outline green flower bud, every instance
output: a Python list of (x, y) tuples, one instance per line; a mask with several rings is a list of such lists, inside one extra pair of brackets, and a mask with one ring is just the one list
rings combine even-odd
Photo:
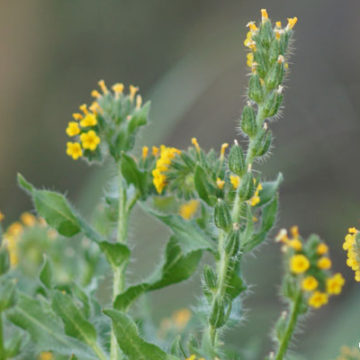
[(217, 298), (214, 301), (214, 306), (213, 304), (212, 312), (210, 315), (209, 322), (213, 327), (218, 328), (222, 327), (225, 323), (226, 322), (225, 309), (225, 305), (223, 299)]
[(267, 21), (263, 22), (260, 28), (259, 35), (261, 43), (265, 48), (269, 48), (269, 47), (271, 43), (274, 38), (274, 35), (272, 27), (270, 20), (265, 20)]
[(222, 229), (227, 232), (231, 229), (232, 223), (231, 215), (228, 206), (223, 200), (219, 199), (218, 200), (215, 206), (214, 213), (214, 218), (215, 224), (218, 228)]
[(262, 103), (264, 99), (264, 95), (262, 86), (261, 84), (259, 75), (255, 74), (254, 74), (250, 77), (248, 93), (249, 98), (253, 100), (258, 103)]
[(280, 42), (276, 39), (274, 39), (271, 44), (270, 46), (269, 53), (269, 60), (270, 64), (274, 64), (280, 54)]
[(9, 256), (7, 249), (5, 247), (1, 247), (0, 250), (0, 276), (4, 274), (8, 271), (10, 267)]
[(259, 157), (265, 155), (268, 151), (271, 145), (272, 139), (272, 134), (270, 130), (262, 130), (258, 135), (256, 139), (256, 142), (254, 148), (254, 156), (258, 156)]
[(208, 265), (205, 265), (204, 267), (203, 276), (205, 284), (209, 290), (216, 290), (217, 286), (217, 276), (213, 269)]
[(241, 182), (239, 190), (239, 195), (241, 200), (244, 201), (249, 200), (252, 196), (254, 194), (255, 188), (252, 174), (249, 172), (244, 175), (244, 176), (241, 180)]
[(251, 137), (255, 136), (255, 135), (257, 131), (256, 117), (254, 109), (250, 106), (246, 105), (243, 110), (241, 117), (241, 130), (247, 135), (251, 138)]
[(228, 162), (230, 170), (237, 175), (241, 177), (245, 174), (246, 170), (245, 158), (242, 149), (238, 144), (236, 141), (235, 143), (231, 148), (229, 155)]
[(265, 77), (265, 82), (267, 89), (271, 90), (275, 88), (281, 84), (283, 80), (284, 74), (284, 57), (281, 55), (279, 55), (278, 59), (276, 62), (271, 68), (266, 78)]
[(266, 100), (263, 109), (265, 117), (272, 117), (277, 114), (283, 99), (282, 91), (282, 87), (280, 85), (277, 90), (272, 92)]
[(237, 230), (233, 230), (235, 231), (231, 231), (226, 238), (224, 248), (225, 246), (225, 252), (230, 256), (234, 256), (238, 253), (239, 249), (239, 231)]
[(287, 319), (288, 315), (286, 311), (284, 311), (281, 315), (276, 324), (275, 325), (275, 334), (277, 339), (281, 340), (283, 337), (285, 333), (287, 325)]

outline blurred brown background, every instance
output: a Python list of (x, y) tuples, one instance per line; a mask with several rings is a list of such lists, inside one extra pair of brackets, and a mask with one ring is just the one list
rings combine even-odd
[[(72, 201), (88, 205), (92, 201), (83, 197), (85, 184), (100, 193), (104, 176), (100, 168), (89, 169), (84, 163), (73, 161), (65, 155), (65, 126), (80, 103), (89, 102), (89, 94), (101, 77), (110, 84), (117, 81), (139, 85), (146, 99), (152, 98), (152, 126), (144, 131), (142, 139), (151, 145), (163, 142), (181, 147), (188, 146), (191, 136), (197, 136), (202, 146), (219, 148), (222, 142), (232, 142), (238, 134), (235, 128), (243, 104), (247, 81), (243, 40), (246, 34), (246, 22), (260, 17), (259, 9), (266, 6), (272, 19), (286, 21), (287, 16), (298, 16), (294, 54), (291, 59), (283, 116), (272, 127), (276, 136), (273, 155), (261, 168), (269, 180), (281, 170), (286, 178), (281, 190), (281, 208), (278, 228), (298, 224), (304, 236), (315, 231), (331, 244), (334, 268), (347, 276), (348, 281), (343, 296), (331, 300), (331, 305), (317, 312), (305, 323), (304, 332), (297, 337), (297, 349), (304, 354), (305, 359), (334, 359), (341, 344), (356, 346), (360, 338), (360, 285), (353, 282), (353, 275), (345, 266), (345, 256), (340, 245), (348, 226), (359, 226), (360, 214), (359, 168), (360, 102), (360, 46), (360, 2), (356, 0), (274, 0), (268, 1), (162, 0), (97, 0), (58, 0), (4, 1), (0, 3), (0, 167), (0, 207), (10, 220), (16, 219), (20, 212), (30, 207), (29, 200), (15, 185), (16, 172), (20, 171), (36, 184), (68, 192)], [(281, 269), (278, 247), (270, 242), (247, 261), (247, 280), (254, 285), (252, 293), (244, 302), (248, 310), (246, 323), (232, 335), (235, 342), (265, 338), (262, 348), (269, 349), (269, 338), (264, 335), (275, 320), (281, 308), (277, 295)], [(167, 303), (159, 316), (166, 315), (174, 307), (183, 305), (176, 294), (199, 285), (194, 279), (190, 284), (180, 285), (167, 292), (167, 299), (173, 301), (173, 307)], [(151, 240), (138, 244), (140, 258), (145, 250)], [(145, 259), (148, 264), (155, 260), (150, 256)], [(196, 298), (188, 293), (187, 300), (192, 301)], [(155, 294), (157, 301), (165, 300)]]

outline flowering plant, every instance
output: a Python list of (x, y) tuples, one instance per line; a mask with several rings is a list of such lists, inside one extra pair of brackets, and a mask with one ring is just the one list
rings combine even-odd
[[(44, 359), (174, 360), (178, 359), (199, 360), (246, 359), (246, 351), (229, 345), (226, 339), (226, 330), (237, 325), (243, 317), (242, 301), (248, 287), (242, 273), (243, 258), (261, 245), (268, 237), (277, 217), (279, 187), (283, 179), (280, 173), (274, 181), (266, 181), (256, 168), (257, 164), (268, 156), (272, 142), (271, 122), (278, 116), (283, 100), (283, 82), (288, 70), (289, 48), (297, 18), (290, 18), (284, 28), (279, 21), (274, 26), (263, 8), (261, 23), (250, 22), (245, 44), (248, 49), (247, 64), (250, 68), (247, 102), (242, 111), (239, 127), (248, 144), (245, 150), (236, 139), (232, 145), (223, 144), (219, 153), (202, 149), (195, 137), (188, 149), (183, 150), (163, 145), (143, 148), (139, 156), (134, 149), (137, 134), (148, 122), (150, 103), (143, 103), (137, 87), (130, 86), (127, 94), (123, 84), (117, 83), (109, 90), (103, 81), (99, 81), (100, 91), (91, 92), (95, 100), (90, 106), (80, 105), (80, 113), (75, 113), (65, 132), (71, 139), (66, 146), (66, 152), (73, 160), (84, 159), (90, 164), (110, 158), (117, 171), (115, 190), (105, 193), (92, 222), (85, 220), (61, 193), (36, 188), (19, 173), (17, 182), (32, 198), (37, 216), (27, 213), (22, 216), (21, 221), (8, 226), (3, 233), (0, 255), (0, 313), (1, 317), (0, 336), (0, 360), (21, 356)], [(300, 235), (297, 227), (292, 227), (290, 238), (284, 229), (277, 236), (284, 254), (285, 271), (281, 295), (287, 301), (289, 310), (282, 313), (274, 329), (275, 348), (266, 359), (284, 359), (299, 318), (311, 308), (318, 308), (327, 303), (329, 296), (341, 293), (344, 280), (340, 273), (332, 275), (327, 245), (313, 234), (306, 242)], [(171, 236), (164, 250), (163, 260), (145, 280), (134, 284), (128, 282), (127, 269), (132, 253), (128, 237), (129, 218), (135, 206), (139, 206), (142, 210), (169, 228)], [(143, 295), (189, 279), (200, 267), (202, 272), (201, 293), (193, 315), (186, 309), (178, 311), (155, 331), (149, 319), (134, 309)], [(99, 293), (104, 273), (112, 272), (112, 293), (110, 299), (100, 299)], [(206, 265), (200, 260), (205, 252), (211, 261)], [(355, 240), (347, 241), (349, 250)]]

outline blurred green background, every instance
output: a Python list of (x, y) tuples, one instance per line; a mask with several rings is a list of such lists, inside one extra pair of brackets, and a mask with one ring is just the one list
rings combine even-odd
[[(85, 163), (73, 161), (65, 155), (65, 126), (79, 105), (90, 100), (89, 94), (99, 79), (104, 78), (109, 85), (118, 81), (139, 85), (144, 98), (152, 100), (152, 125), (142, 132), (141, 141), (150, 145), (162, 143), (183, 147), (189, 145), (191, 136), (196, 136), (202, 146), (219, 148), (221, 144), (240, 137), (236, 128), (246, 89), (247, 79), (243, 41), (246, 34), (246, 22), (260, 17), (260, 8), (266, 7), (272, 19), (286, 21), (287, 16), (297, 16), (294, 53), (291, 59), (283, 114), (280, 120), (271, 125), (276, 136), (272, 157), (261, 166), (266, 178), (271, 180), (280, 170), (286, 178), (281, 190), (281, 204), (278, 228), (298, 224), (303, 236), (315, 231), (330, 244), (335, 269), (344, 273), (348, 280), (343, 295), (307, 319), (297, 337), (294, 349), (303, 354), (305, 359), (333, 359), (342, 344), (356, 346), (360, 339), (360, 285), (353, 282), (353, 275), (345, 265), (345, 256), (341, 245), (348, 226), (359, 226), (360, 180), (359, 154), (360, 116), (360, 49), (358, 42), (360, 31), (360, 2), (356, 0), (301, 0), (227, 0), (167, 0), (58, 0), (4, 1), (0, 1), (0, 86), (1, 90), (0, 105), (0, 207), (7, 215), (7, 221), (15, 220), (22, 211), (30, 208), (29, 200), (15, 185), (16, 172), (20, 171), (35, 184), (67, 192), (71, 200), (86, 210), (94, 203), (111, 172), (98, 167), (88, 168)], [(254, 286), (245, 301), (246, 322), (230, 335), (235, 343), (253, 343), (258, 341), (263, 352), (270, 349), (270, 339), (267, 333), (283, 307), (277, 295), (281, 277), (280, 248), (270, 241), (246, 261), (247, 281)], [(165, 238), (159, 235), (159, 227), (145, 218), (141, 223), (134, 221), (132, 235), (138, 260), (133, 265), (140, 278), (157, 260), (158, 248)], [(153, 295), (153, 301), (162, 308), (157, 317), (167, 316), (174, 309), (196, 301), (200, 280), (196, 279)], [(152, 227), (145, 235), (144, 227)]]

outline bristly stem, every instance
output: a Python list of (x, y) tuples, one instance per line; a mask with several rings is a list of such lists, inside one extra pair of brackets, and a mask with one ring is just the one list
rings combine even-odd
[(300, 312), (300, 308), (302, 300), (302, 296), (301, 292), (299, 292), (296, 297), (291, 307), (290, 319), (289, 319), (284, 335), (280, 341), (278, 350), (277, 351), (275, 358), (275, 360), (282, 360), (284, 357), (286, 353), (292, 336), (295, 329), (298, 318)]
[[(127, 243), (128, 227), (128, 222), (129, 212), (132, 208), (127, 207), (127, 197), (126, 188), (123, 177), (119, 169), (119, 178), (118, 182), (119, 190), (118, 213), (118, 219), (117, 234), (116, 241), (120, 243)], [(124, 290), (125, 286), (125, 273), (127, 264), (126, 263), (121, 266), (113, 269), (113, 293), (112, 300), (114, 301), (119, 294)], [(110, 360), (118, 360), (120, 353), (116, 338), (112, 328), (111, 335)]]
[(1, 311), (0, 314), (0, 360), (5, 360), (6, 358), (6, 356), (4, 347), (3, 330), (3, 316)]

